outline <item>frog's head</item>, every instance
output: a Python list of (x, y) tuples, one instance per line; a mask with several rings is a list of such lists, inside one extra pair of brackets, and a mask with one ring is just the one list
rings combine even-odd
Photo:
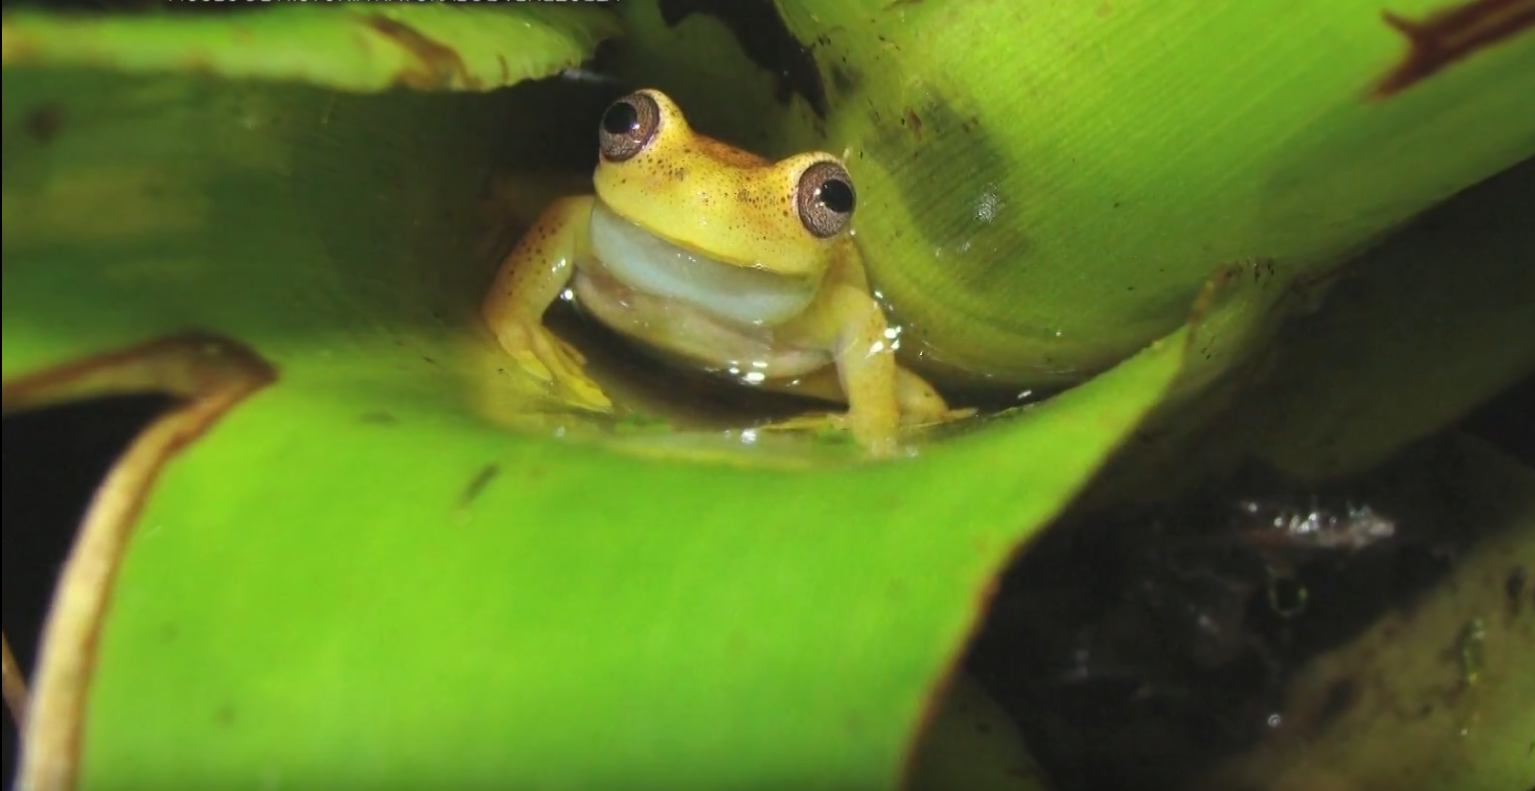
[[(751, 270), (752, 281), (769, 290), (802, 295), (801, 303), (811, 297), (849, 228), (856, 197), (848, 171), (838, 158), (822, 152), (802, 153), (774, 162), (694, 132), (675, 103), (657, 90), (641, 90), (614, 102), (605, 113), (599, 126), (599, 163), (593, 179), (598, 205), (594, 213), (594, 237), (600, 230), (632, 248), (638, 236), (647, 235), (676, 248), (676, 257), (691, 258), (692, 267)], [(620, 219), (628, 228), (613, 228)]]

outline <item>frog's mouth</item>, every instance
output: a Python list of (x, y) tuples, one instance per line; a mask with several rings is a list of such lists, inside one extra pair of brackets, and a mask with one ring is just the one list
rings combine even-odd
[(664, 240), (644, 228), (626, 220), (597, 200), (593, 205), (589, 234), (592, 256), (611, 276), (630, 288), (653, 295), (683, 301), (719, 317), (756, 326), (780, 324), (802, 313), (815, 298), (819, 279), (783, 276), (763, 269), (729, 264)]

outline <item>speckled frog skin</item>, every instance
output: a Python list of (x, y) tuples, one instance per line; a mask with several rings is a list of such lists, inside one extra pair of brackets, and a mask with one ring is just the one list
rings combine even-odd
[(731, 376), (744, 385), (806, 394), (848, 404), (847, 413), (825, 416), (876, 454), (892, 451), (901, 426), (937, 422), (959, 416), (925, 380), (897, 363), (893, 331), (871, 293), (850, 225), (857, 200), (851, 177), (841, 159), (822, 152), (801, 153), (774, 162), (694, 132), (677, 106), (658, 90), (641, 90), (617, 101), (605, 112), (598, 131), (600, 156), (593, 180), (595, 195), (561, 198), (546, 209), (502, 264), (481, 308), (501, 347), (527, 372), (560, 388), (570, 401), (594, 410), (610, 410), (611, 402), (584, 370), (584, 358), (542, 323), (549, 306), (569, 288), (584, 311), (617, 332), (679, 362)]

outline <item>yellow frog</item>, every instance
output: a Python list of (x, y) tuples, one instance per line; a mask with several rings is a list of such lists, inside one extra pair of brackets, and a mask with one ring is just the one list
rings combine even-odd
[(561, 386), (572, 401), (595, 411), (611, 409), (610, 401), (584, 371), (584, 357), (544, 327), (543, 315), (568, 287), (583, 310), (616, 331), (680, 362), (729, 375), (748, 385), (811, 395), (847, 404), (847, 413), (820, 419), (849, 429), (858, 441), (878, 455), (893, 450), (900, 426), (945, 421), (970, 412), (952, 410), (928, 382), (896, 362), (894, 332), (872, 294), (849, 226), (857, 199), (849, 171), (836, 156), (813, 151), (771, 161), (692, 131), (678, 107), (660, 91), (642, 90), (616, 101), (604, 112), (598, 132), (600, 159), (593, 178), (595, 195), (561, 198), (546, 209), (504, 261), (481, 307), (499, 343), (528, 373)]

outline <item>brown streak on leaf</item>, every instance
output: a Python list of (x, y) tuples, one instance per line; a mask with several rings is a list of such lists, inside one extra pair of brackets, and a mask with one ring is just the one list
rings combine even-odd
[(1382, 12), (1385, 22), (1406, 37), (1409, 48), (1403, 60), (1372, 89), (1370, 99), (1377, 100), (1388, 98), (1431, 76), (1456, 62), (1535, 26), (1535, 0), (1474, 0), (1468, 3), (1434, 12), (1422, 21), (1413, 22), (1389, 11)]
[(23, 123), (23, 127), (29, 136), (36, 141), (43, 144), (50, 143), (58, 134), (64, 125), (65, 115), (63, 107), (57, 104), (47, 103), (34, 108), (27, 115)]
[(1185, 340), (1185, 350), (1192, 350), (1194, 346), (1203, 341), (1203, 336), (1198, 332), (1218, 301), (1230, 293), (1229, 288), (1240, 281), (1239, 276), (1244, 272), (1253, 271), (1255, 282), (1262, 270), (1273, 271), (1273, 259), (1266, 256), (1255, 256), (1222, 264), (1204, 281), (1191, 306), (1186, 323), (1190, 330)]
[(416, 60), (417, 68), (402, 70), (397, 76), (397, 83), (416, 89), (438, 89), (454, 86), (455, 80), (466, 88), (478, 88), (480, 81), (470, 74), (458, 52), (454, 49), (424, 35), (414, 28), (380, 14), (371, 14), (365, 18), (364, 24), (384, 37), (393, 41), (408, 52)]
[(276, 378), (276, 370), (246, 346), (212, 335), (192, 334), (165, 339), (71, 363), (3, 384), (3, 412), (100, 396), (139, 392), (166, 392), (185, 400), (146, 427), (108, 472), (89, 505), (62, 572), (41, 643), (17, 788), (29, 791), (64, 791), (76, 786), (87, 692), (94, 668), (95, 654), (111, 588), (132, 528), (159, 471), (176, 451), (198, 437), (237, 403)]
[(6, 638), (0, 631), (0, 672), (0, 687), (3, 687), (3, 697), (18, 734), (25, 733), (27, 698), (25, 681)]
[(1504, 588), (1510, 614), (1515, 617), (1519, 615), (1523, 601), (1523, 592), (1526, 586), (1529, 575), (1524, 566), (1520, 565), (1513, 568), (1509, 573), (1504, 583)]
[(484, 466), (466, 486), (460, 498), (460, 508), (467, 507), (484, 491), (486, 487), (500, 472), (500, 465), (491, 463)]

